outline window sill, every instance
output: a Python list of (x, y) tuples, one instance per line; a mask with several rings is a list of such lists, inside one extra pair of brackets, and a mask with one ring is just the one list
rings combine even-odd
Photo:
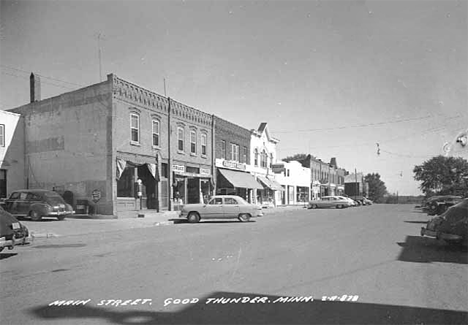
[(197, 156), (197, 154), (195, 153), (190, 153), (190, 156)]
[(155, 149), (159, 150), (162, 148), (158, 145), (159, 146), (153, 145), (152, 145), (152, 148)]
[(201, 155), (202, 158), (207, 159), (207, 155)]
[(184, 151), (178, 150), (177, 153), (183, 155), (185, 155), (185, 152)]
[(131, 145), (141, 147), (141, 144), (138, 142), (131, 141), (130, 144)]

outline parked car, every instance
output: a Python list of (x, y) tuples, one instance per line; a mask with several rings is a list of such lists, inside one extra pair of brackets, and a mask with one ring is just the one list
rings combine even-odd
[(263, 216), (262, 210), (261, 206), (252, 204), (249, 203), (239, 196), (229, 195), (219, 195), (211, 197), (207, 204), (187, 204), (182, 207), (180, 214), (180, 218), (186, 218), (191, 223), (196, 223), (203, 219), (203, 220), (212, 219), (238, 219), (242, 222), (246, 222), (250, 220), (250, 218)]
[(45, 217), (54, 217), (59, 220), (63, 220), (67, 216), (75, 213), (71, 205), (67, 204), (59, 194), (53, 191), (37, 189), (32, 190), (22, 190), (14, 191), (6, 201), (4, 209), (16, 217), (30, 217), (33, 221), (38, 221)]
[(365, 197), (363, 199), (363, 205), (372, 205), (373, 203), (373, 201)]
[(350, 206), (358, 206), (358, 203), (354, 200), (348, 197), (338, 196), (337, 197), (337, 198), (347, 200), (350, 204)]
[(308, 207), (309, 209), (324, 208), (346, 208), (351, 206), (351, 204), (348, 200), (344, 199), (334, 196), (325, 196), (318, 200), (313, 200), (309, 201)]
[(0, 206), (0, 252), (6, 248), (13, 249), (15, 245), (27, 244), (31, 242), (29, 232), (26, 226), (20, 223), (16, 218), (6, 211)]
[(435, 237), (435, 238), (443, 240), (450, 244), (460, 244), (467, 245), (468, 241), (468, 198), (448, 208), (442, 215), (435, 217), (428, 221), (427, 226), (421, 228), (421, 236)]
[(462, 198), (459, 196), (447, 195), (442, 196), (434, 196), (427, 199), (424, 203), (422, 210), (429, 215), (440, 215), (446, 211), (449, 207), (454, 205), (462, 201)]

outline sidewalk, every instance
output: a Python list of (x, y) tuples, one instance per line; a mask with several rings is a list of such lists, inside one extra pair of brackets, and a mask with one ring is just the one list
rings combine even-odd
[[(47, 219), (37, 222), (26, 220), (20, 220), (29, 229), (32, 239), (43, 238), (54, 238), (59, 237), (84, 235), (88, 234), (140, 228), (171, 225), (177, 223), (183, 222), (185, 219), (178, 219), (179, 211), (152, 212), (152, 211), (143, 210), (144, 217), (138, 217), (139, 211), (130, 211), (123, 213), (119, 213), (119, 216), (95, 215), (91, 216), (87, 215), (76, 215), (69, 217), (62, 221)], [(288, 211), (304, 209), (304, 206), (279, 206), (281, 207), (263, 209), (264, 217)]]

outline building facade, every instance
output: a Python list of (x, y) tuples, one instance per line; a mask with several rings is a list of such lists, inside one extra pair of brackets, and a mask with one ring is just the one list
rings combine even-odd
[(215, 158), (216, 190), (216, 194), (228, 194), (237, 195), (242, 197), (249, 202), (254, 202), (256, 191), (263, 188), (250, 173), (251, 167), (250, 163), (251, 159), (251, 131), (218, 117), (214, 115), (214, 131), (215, 145), (214, 154)]
[(275, 175), (272, 170), (272, 164), (277, 161), (277, 154), (276, 147), (279, 141), (270, 134), (267, 124), (268, 123), (262, 122), (258, 129), (251, 130), (251, 152), (250, 150), (251, 157), (250, 161), (251, 161), (250, 173), (263, 185), (263, 189), (258, 189), (256, 195), (256, 202), (263, 205), (270, 204), (279, 205), (277, 191), (284, 191), (283, 187), (275, 180)]
[(24, 158), (24, 119), (18, 114), (2, 110), (0, 110), (0, 199), (7, 198), (11, 192), (20, 189), (26, 188), (27, 184), (26, 179), (24, 176), (26, 166)]
[(310, 199), (311, 185), (310, 181), (311, 177), (311, 169), (309, 168), (303, 167), (301, 163), (297, 161), (292, 161), (288, 162), (277, 162), (272, 165), (272, 169), (275, 174), (275, 179), (285, 190), (276, 192), (278, 204), (285, 205), (289, 205), (306, 204)]
[(40, 93), (40, 81), (31, 75), (31, 103), (11, 110), (25, 118), (24, 146), (25, 176), (28, 188), (42, 188), (71, 193), (73, 204), (84, 201), (100, 214), (116, 214), (121, 211), (144, 209), (174, 209), (174, 201), (186, 203), (200, 202), (212, 178), (212, 116), (167, 98), (110, 74), (106, 81), (43, 100), (34, 95)]

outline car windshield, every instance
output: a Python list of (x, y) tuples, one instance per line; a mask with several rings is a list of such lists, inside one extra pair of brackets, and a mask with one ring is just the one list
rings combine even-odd
[(58, 193), (54, 192), (46, 192), (42, 195), (46, 198), (61, 198), (61, 197)]

